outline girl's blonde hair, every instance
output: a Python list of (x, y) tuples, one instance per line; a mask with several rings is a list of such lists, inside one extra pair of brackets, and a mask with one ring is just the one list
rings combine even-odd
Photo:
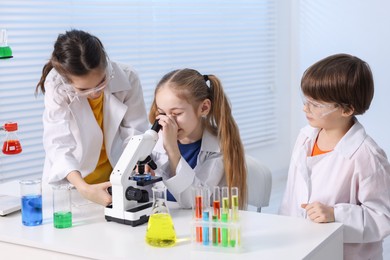
[[(246, 208), (247, 202), (247, 188), (246, 177), (247, 173), (245, 159), (244, 149), (241, 140), (238, 127), (232, 115), (230, 103), (223, 90), (220, 80), (215, 75), (201, 75), (198, 71), (191, 69), (182, 69), (180, 70), (175, 70), (167, 74), (161, 79), (156, 88), (154, 98), (149, 115), (149, 120), (152, 124), (159, 113), (156, 104), (156, 95), (161, 87), (169, 83), (169, 87), (175, 91), (178, 97), (183, 99), (194, 106), (194, 110), (198, 107), (200, 103), (207, 99), (211, 100), (211, 110), (205, 119), (205, 127), (212, 133), (219, 138), (221, 148), (223, 157), (224, 167), (226, 180), (229, 187), (238, 187), (239, 191), (239, 204), (241, 209)], [(208, 80), (210, 83), (210, 87), (206, 84)]]

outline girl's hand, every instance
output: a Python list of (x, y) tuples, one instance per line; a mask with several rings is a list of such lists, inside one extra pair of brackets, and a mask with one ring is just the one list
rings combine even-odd
[(82, 177), (79, 171), (72, 171), (66, 177), (68, 181), (74, 185), (77, 190), (84, 198), (101, 205), (106, 206), (112, 203), (112, 198), (110, 194), (108, 193), (107, 189), (111, 186), (111, 182), (106, 182), (98, 184), (90, 184), (86, 183), (84, 179)]
[(178, 145), (178, 131), (179, 127), (174, 116), (161, 114), (156, 117), (159, 119), (159, 123), (162, 127), (163, 139), (163, 145), (168, 155), (169, 159), (169, 164), (171, 169), (172, 175), (175, 175), (176, 169), (181, 157), (180, 151)]
[(110, 205), (112, 202), (112, 196), (108, 193), (107, 189), (112, 186), (110, 182), (103, 182), (105, 183), (94, 184), (90, 184), (84, 183), (86, 184), (76, 188), (81, 195), (85, 198), (95, 203), (105, 206)]
[(305, 204), (301, 204), (301, 207), (305, 209), (307, 213), (307, 215), (313, 222), (320, 223), (324, 223), (335, 222), (334, 209), (333, 207), (327, 206), (319, 202), (312, 202), (314, 203)]
[(175, 119), (173, 115), (167, 115), (161, 114), (157, 116), (157, 119), (159, 119), (159, 123), (162, 127), (163, 139), (164, 145), (164, 149), (169, 153), (178, 150), (177, 138), (178, 132), (178, 126)]

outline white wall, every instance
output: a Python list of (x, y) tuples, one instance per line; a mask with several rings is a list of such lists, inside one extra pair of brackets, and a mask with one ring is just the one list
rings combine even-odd
[(276, 95), (277, 104), (276, 113), (278, 120), (278, 131), (277, 142), (272, 144), (255, 149), (245, 151), (252, 155), (270, 168), (273, 173), (287, 172), (291, 152), (290, 137), (291, 126), (290, 107), (291, 98), (290, 87), (290, 53), (291, 44), (290, 35), (290, 18), (291, 10), (290, 1), (278, 1), (277, 5), (278, 19), (276, 26), (278, 27), (277, 44), (277, 58), (276, 85), (274, 88)]
[(299, 36), (294, 47), (292, 64), (298, 68), (292, 75), (292, 80), (297, 84), (292, 97), (291, 118), (298, 121), (292, 123), (292, 132), (295, 137), (301, 127), (306, 124), (306, 120), (303, 116), (301, 101), (297, 102), (299, 95), (299, 81), (302, 74), (306, 68), (315, 62), (329, 55), (337, 53), (348, 53), (356, 56), (366, 61), (371, 67), (374, 76), (375, 88), (375, 94), (370, 109), (363, 115), (358, 117), (365, 127), (368, 134), (390, 155), (390, 123), (387, 118), (390, 111), (390, 81), (387, 76), (390, 75), (390, 17), (389, 13), (390, 7), (390, 1), (374, 0), (329, 0), (325, 1), (315, 0), (293, 0), (293, 11), (299, 12), (293, 23), (295, 23), (292, 33)]

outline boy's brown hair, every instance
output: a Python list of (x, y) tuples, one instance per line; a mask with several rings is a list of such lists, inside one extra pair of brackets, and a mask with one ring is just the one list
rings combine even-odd
[(304, 73), (301, 82), (301, 88), (304, 95), (320, 101), (331, 103), (335, 103), (347, 110), (354, 109), (354, 115), (358, 115), (362, 114), (369, 109), (374, 93), (374, 85), (372, 73), (368, 64), (364, 61), (354, 56), (346, 54), (337, 54), (325, 58), (317, 62), (308, 68)]

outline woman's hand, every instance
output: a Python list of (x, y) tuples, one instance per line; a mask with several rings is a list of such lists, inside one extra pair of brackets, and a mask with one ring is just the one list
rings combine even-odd
[(85, 182), (80, 173), (81, 172), (75, 171), (71, 171), (67, 176), (68, 181), (74, 185), (77, 190), (84, 198), (101, 205), (106, 206), (112, 203), (112, 198), (110, 194), (108, 193), (107, 189), (111, 186), (111, 182), (106, 182), (98, 184), (89, 184)]
[(305, 209), (307, 213), (307, 215), (313, 222), (320, 223), (324, 223), (335, 222), (334, 209), (333, 207), (327, 206), (319, 202), (312, 202), (314, 203), (305, 204), (301, 204), (301, 207)]

